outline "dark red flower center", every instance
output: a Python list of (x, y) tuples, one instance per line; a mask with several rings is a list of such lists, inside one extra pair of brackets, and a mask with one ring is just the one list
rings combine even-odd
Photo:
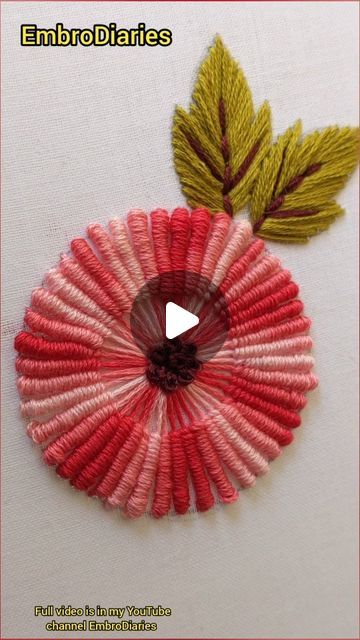
[(159, 387), (165, 392), (170, 392), (175, 390), (180, 386), (187, 386), (192, 382), (201, 365), (201, 361), (196, 358), (197, 348), (195, 344), (183, 341), (178, 337), (174, 339), (166, 339), (161, 343), (154, 346), (149, 349), (147, 355), (149, 362), (146, 372), (148, 380)]

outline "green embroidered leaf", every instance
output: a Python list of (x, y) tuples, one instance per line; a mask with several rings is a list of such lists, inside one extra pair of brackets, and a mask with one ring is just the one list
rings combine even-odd
[(340, 128), (336, 126), (312, 133), (301, 139), (301, 122), (297, 123), (280, 136), (264, 160), (252, 193), (250, 215), (255, 233), (263, 238), (284, 242), (306, 242), (312, 236), (328, 228), (335, 218), (343, 212), (341, 208), (332, 198), (343, 186), (358, 162), (359, 150), (359, 129), (350, 127)]
[(176, 108), (173, 124), (172, 139), (175, 167), (188, 203), (191, 207), (206, 206), (213, 212), (224, 210), (231, 215), (239, 210), (249, 201), (250, 193), (259, 170), (260, 163), (269, 149), (271, 142), (270, 108), (265, 102), (256, 115), (253, 107), (251, 94), (244, 75), (223, 44), (218, 36), (207, 57), (201, 66), (192, 96), (193, 102), (188, 113), (180, 107)]

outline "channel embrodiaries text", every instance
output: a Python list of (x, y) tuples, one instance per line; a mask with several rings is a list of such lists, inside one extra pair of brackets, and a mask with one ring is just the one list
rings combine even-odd
[[(53, 619), (45, 623), (45, 630), (50, 631), (157, 631), (157, 623), (145, 620), (144, 618), (159, 617), (164, 618), (172, 615), (172, 611), (169, 607), (147, 605), (142, 607), (138, 607), (131, 605), (120, 607), (110, 607), (106, 608), (99, 605), (95, 607), (86, 606), (82, 607), (46, 605), (48, 606), (34, 606), (34, 615)], [(57, 620), (52, 617), (79, 618), (83, 619), (76, 621), (67, 621)], [(117, 618), (118, 620), (114, 622), (107, 619), (100, 620), (95, 618), (109, 618)], [(124, 615), (135, 618), (143, 618), (140, 620), (124, 619)]]

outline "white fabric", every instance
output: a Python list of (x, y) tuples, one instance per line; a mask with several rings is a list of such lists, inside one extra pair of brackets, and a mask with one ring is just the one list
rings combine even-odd
[[(112, 606), (158, 604), (172, 608), (173, 616), (157, 620), (159, 631), (144, 633), (143, 637), (357, 638), (357, 418), (356, 246), (358, 209), (357, 180), (354, 176), (339, 198), (347, 215), (307, 246), (270, 246), (300, 283), (307, 314), (311, 317), (320, 388), (312, 393), (295, 441), (254, 489), (242, 492), (240, 502), (205, 514), (157, 521), (147, 518), (131, 523), (69, 487), (41, 462), (39, 452), (30, 444), (19, 416), (12, 345), (31, 292), (68, 243), (92, 221), (103, 222), (132, 208), (174, 207), (184, 202), (172, 164), (170, 129), (174, 104), (188, 105), (197, 67), (217, 31), (246, 72), (257, 105), (267, 98), (272, 106), (274, 130), (277, 135), (301, 116), (306, 131), (329, 124), (356, 124), (358, 111), (358, 4), (345, 2), (186, 3), (4, 2), (2, 6), (3, 38), (3, 295), (4, 370), (3, 375), (3, 467), (4, 545), (3, 637), (75, 637), (74, 633), (53, 633), (43, 630), (47, 619), (33, 616), (34, 605)], [(151, 26), (173, 30), (171, 47), (85, 48), (19, 47), (20, 24), (33, 23), (49, 28), (59, 21), (72, 28), (114, 21), (129, 29), (142, 21)], [(138, 637), (138, 633), (79, 633), (78, 637)]]

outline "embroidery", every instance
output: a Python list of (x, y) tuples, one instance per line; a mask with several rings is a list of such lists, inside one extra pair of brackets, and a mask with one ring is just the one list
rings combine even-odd
[[(173, 508), (183, 514), (191, 507), (204, 512), (216, 501), (231, 502), (237, 499), (237, 488), (253, 486), (257, 476), (267, 472), (269, 461), (281, 454), (281, 447), (293, 441), (292, 429), (300, 425), (299, 412), (306, 403), (306, 393), (317, 385), (312, 371), (311, 338), (306, 334), (311, 322), (302, 314), (303, 306), (297, 296), (298, 288), (278, 259), (264, 251), (264, 240), (254, 238), (249, 222), (233, 222), (225, 212), (212, 215), (204, 208), (190, 212), (178, 208), (171, 216), (165, 210), (154, 210), (149, 218), (143, 211), (132, 211), (125, 221), (111, 220), (108, 231), (97, 223), (88, 228), (89, 239), (75, 239), (71, 244), (72, 255), (62, 255), (60, 264), (48, 272), (43, 286), (35, 290), (24, 320), (29, 330), (20, 332), (14, 343), (19, 355), (16, 363), (22, 413), (28, 420), (28, 435), (44, 448), (44, 460), (76, 488), (99, 498), (111, 506), (123, 508), (127, 516), (140, 517), (148, 507), (156, 518), (164, 515)], [(140, 349), (130, 325), (134, 299), (147, 283), (161, 282), (154, 292), (156, 299), (166, 290), (169, 299), (189, 300), (195, 291), (205, 310), (202, 321), (183, 338), (158, 343), (164, 327), (155, 330), (156, 320), (141, 325), (146, 351)], [(228, 317), (225, 340), (213, 357), (207, 358), (210, 343), (220, 334), (207, 305), (210, 286), (204, 289), (203, 281), (217, 287), (220, 293), (210, 306), (219, 306), (219, 317), (224, 318), (224, 300)], [(145, 337), (154, 330), (155, 339)]]
[(232, 216), (250, 203), (250, 216), (255, 234), (267, 239), (283, 242), (306, 242), (308, 238), (328, 228), (343, 209), (333, 200), (357, 164), (359, 155), (359, 128), (331, 126), (321, 131), (316, 131), (302, 138), (300, 121), (271, 144), (270, 106), (265, 102), (256, 115), (254, 110), (250, 91), (243, 73), (218, 36), (214, 45), (200, 68), (197, 82), (194, 89), (189, 114), (180, 107), (176, 109), (173, 126), (174, 163), (187, 201), (192, 208), (203, 204), (213, 212), (224, 210)]
[[(113, 219), (106, 228), (94, 223), (87, 228), (88, 239), (78, 238), (71, 243), (71, 253), (62, 255), (60, 263), (46, 274), (44, 284), (33, 292), (25, 317), (25, 329), (16, 336), (18, 385), (29, 436), (42, 447), (44, 460), (75, 487), (134, 518), (148, 512), (158, 518), (174, 511), (180, 515), (191, 509), (206, 511), (217, 501), (227, 503), (237, 500), (239, 488), (250, 487), (293, 438), (292, 430), (300, 425), (300, 412), (306, 402), (306, 394), (318, 384), (312, 369), (310, 326), (290, 273), (265, 248), (263, 238), (287, 242), (306, 242), (309, 237), (327, 228), (342, 210), (333, 199), (356, 165), (358, 154), (358, 129), (333, 127), (302, 137), (299, 121), (272, 144), (269, 106), (265, 103), (256, 114), (245, 77), (218, 37), (200, 70), (189, 113), (178, 107), (174, 116), (173, 139), (175, 166), (192, 212), (180, 207), (171, 214), (160, 208), (148, 215), (135, 209), (124, 219)], [(199, 324), (173, 339), (166, 338), (164, 310), (169, 300), (199, 317)], [(250, 222), (231, 219), (233, 215), (248, 205)]]

